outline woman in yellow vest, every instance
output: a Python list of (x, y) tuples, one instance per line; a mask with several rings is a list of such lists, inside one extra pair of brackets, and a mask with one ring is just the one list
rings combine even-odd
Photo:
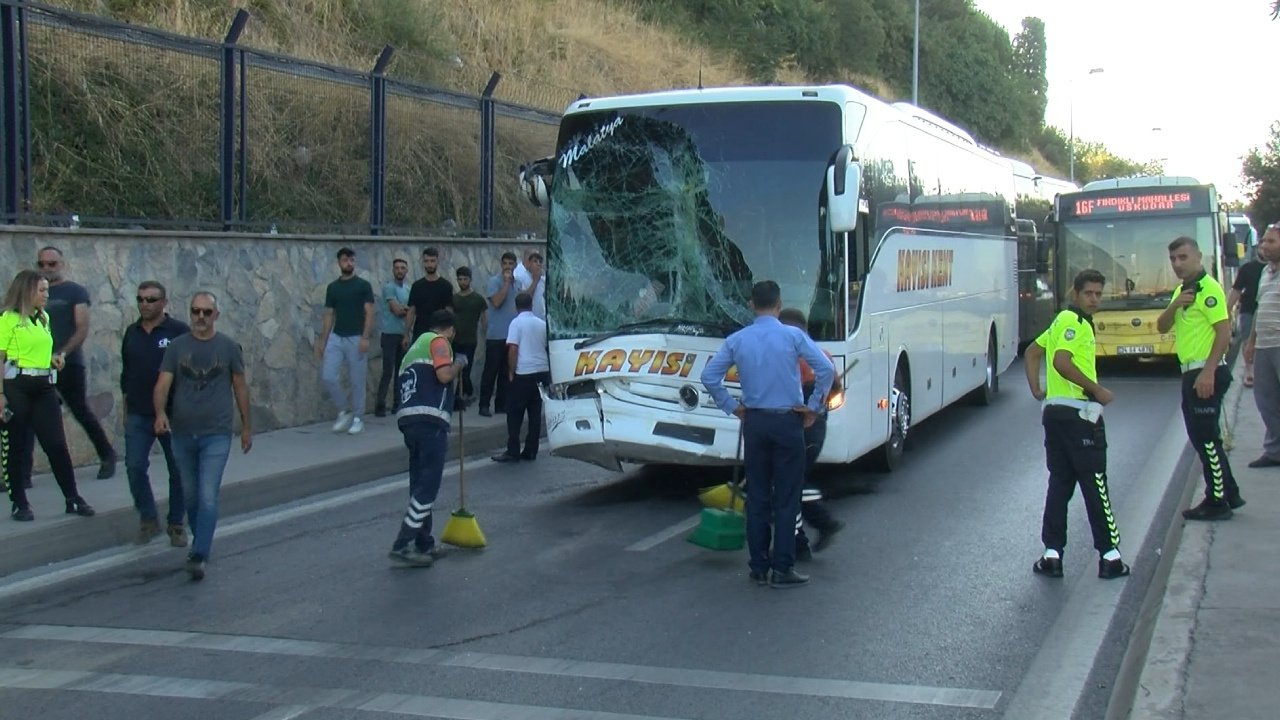
[(0, 401), (0, 448), (3, 452), (3, 472), (12, 503), (12, 519), (20, 521), (32, 521), (34, 516), (26, 495), (34, 446), (27, 447), (32, 432), (49, 459), (53, 474), (66, 500), (66, 513), (89, 517), (95, 512), (78, 494), (73, 466), (64, 432), (59, 403), (55, 393), (54, 374), (62, 365), (61, 358), (52, 356), (53, 343), (48, 316), (44, 309), (48, 298), (48, 281), (32, 269), (19, 272), (9, 287), (0, 310), (0, 361), (4, 368)]

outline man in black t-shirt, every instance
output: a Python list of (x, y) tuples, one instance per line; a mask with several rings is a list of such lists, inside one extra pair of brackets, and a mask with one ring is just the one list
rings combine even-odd
[(65, 366), (58, 372), (56, 385), (60, 396), (93, 445), (100, 461), (98, 480), (114, 477), (117, 457), (99, 421), (87, 404), (87, 371), (82, 346), (88, 336), (90, 296), (84, 287), (63, 277), (64, 263), (62, 251), (49, 245), (38, 252), (37, 266), (40, 272), (50, 282), (46, 310), (49, 315), (55, 355), (63, 355)]
[(454, 288), (448, 280), (439, 275), (439, 253), (435, 247), (427, 247), (422, 254), (422, 265), (425, 276), (414, 282), (410, 290), (407, 314), (405, 318), (405, 333), (404, 346), (409, 347), (423, 333), (429, 330), (429, 319), (434, 312), (444, 309), (452, 310), (452, 303)]
[[(355, 251), (344, 246), (336, 253), (341, 275), (327, 286), (322, 329), (315, 346), (315, 354), (323, 360), (322, 381), (339, 413), (332, 431), (355, 435), (363, 431), (363, 416), (367, 392), (365, 381), (368, 363), (367, 356), (374, 315), (374, 297), (371, 284), (355, 274)], [(340, 369), (345, 363), (351, 388), (349, 399), (339, 380)]]
[[(1240, 265), (1227, 299), (1228, 310), (1239, 317), (1238, 331), (1241, 337), (1248, 338), (1253, 326), (1253, 320), (1258, 307), (1258, 286), (1262, 271), (1265, 266), (1265, 260), (1262, 256), (1261, 244), (1255, 247), (1259, 258)], [(1253, 385), (1253, 364), (1245, 358), (1245, 375), (1243, 383), (1247, 388)]]

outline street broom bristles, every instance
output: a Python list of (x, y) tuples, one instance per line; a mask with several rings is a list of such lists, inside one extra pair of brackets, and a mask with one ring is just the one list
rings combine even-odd
[(705, 507), (715, 509), (730, 509), (740, 512), (744, 511), (744, 502), (741, 494), (735, 491), (734, 487), (730, 482), (720, 485), (704, 488), (700, 490), (698, 498)]
[(464, 548), (482, 548), (487, 546), (485, 538), (474, 515), (470, 512), (460, 508), (451, 514), (440, 536), (441, 542)]

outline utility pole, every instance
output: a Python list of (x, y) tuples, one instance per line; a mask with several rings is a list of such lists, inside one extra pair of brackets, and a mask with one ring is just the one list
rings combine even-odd
[(919, 55), (920, 25), (920, 0), (915, 0), (914, 17), (913, 65), (912, 66), (912, 104), (918, 106), (918, 77)]

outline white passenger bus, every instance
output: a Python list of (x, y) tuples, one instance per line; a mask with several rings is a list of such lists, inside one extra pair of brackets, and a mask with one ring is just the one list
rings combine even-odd
[[(833, 358), (845, 392), (828, 397), (829, 429), (819, 462), (845, 463), (872, 452), (891, 470), (913, 425), (966, 395), (988, 404), (1016, 351), (1018, 335), (1013, 176), (1009, 161), (979, 146), (968, 133), (907, 103), (889, 105), (848, 86), (702, 89), (579, 100), (563, 116), (556, 153), (521, 172), (529, 199), (548, 209), (546, 298), (552, 383), (543, 393), (551, 453), (618, 469), (621, 462), (728, 465), (737, 458), (738, 421), (717, 409), (698, 377), (727, 335), (753, 319), (747, 302), (753, 283), (770, 278), (781, 286), (783, 303), (806, 312), (811, 335)], [(733, 373), (725, 384), (738, 395)]]

